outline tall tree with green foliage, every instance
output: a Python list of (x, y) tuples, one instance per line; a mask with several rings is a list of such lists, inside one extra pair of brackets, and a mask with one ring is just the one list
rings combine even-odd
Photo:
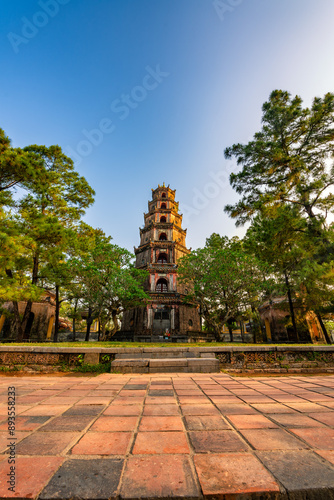
[[(10, 218), (11, 223), (10, 228), (14, 238), (26, 238), (27, 243), (24, 254), (27, 264), (25, 275), (30, 277), (30, 282), (33, 288), (38, 285), (40, 277), (39, 271), (41, 264), (46, 262), (49, 256), (53, 253), (57, 247), (63, 247), (67, 237), (67, 231), (79, 221), (85, 210), (93, 201), (94, 192), (85, 179), (78, 174), (74, 169), (72, 160), (64, 155), (59, 146), (52, 146), (48, 148), (44, 146), (29, 146), (23, 150), (34, 158), (34, 162), (42, 165), (38, 179), (30, 185), (27, 193), (16, 204), (15, 212)], [(17, 340), (22, 341), (31, 311), (33, 299), (29, 297), (21, 323), (17, 331)], [(14, 279), (17, 273), (17, 267), (14, 258), (11, 266), (5, 272)], [(21, 260), (21, 256), (17, 255), (17, 259)]]
[[(90, 329), (93, 318), (98, 317), (102, 325), (102, 333), (105, 337), (105, 324), (112, 319), (114, 326), (114, 334), (117, 329), (119, 316), (124, 310), (144, 303), (149, 298), (143, 288), (143, 283), (147, 276), (146, 271), (136, 269), (133, 264), (133, 255), (125, 249), (111, 243), (110, 237), (106, 237), (100, 229), (93, 230), (86, 226), (86, 248), (78, 257), (74, 257), (71, 262), (72, 269), (76, 276), (76, 284), (81, 284), (81, 304), (88, 311), (87, 322), (86, 341), (89, 341)], [(84, 235), (81, 244), (85, 241)]]
[(241, 225), (256, 215), (268, 209), (270, 213), (279, 206), (286, 204), (296, 207), (300, 214), (307, 219), (310, 231), (314, 235), (321, 235), (328, 214), (334, 211), (334, 197), (330, 190), (334, 183), (334, 94), (328, 93), (322, 98), (315, 98), (311, 108), (303, 108), (300, 96), (292, 97), (287, 91), (276, 90), (271, 93), (269, 100), (263, 104), (262, 129), (254, 135), (254, 139), (247, 144), (236, 144), (225, 149), (225, 157), (229, 159), (235, 157), (242, 170), (229, 176), (231, 185), (242, 197), (240, 201), (234, 205), (227, 205), (225, 209), (229, 215), (236, 219), (237, 225)]
[(3, 129), (0, 129), (0, 206), (11, 205), (13, 201), (12, 196), (13, 190), (18, 186), (28, 189), (32, 187), (38, 180), (44, 169), (43, 165), (35, 155), (33, 152), (26, 151), (19, 148), (13, 148), (10, 139), (5, 133)]
[[(244, 250), (242, 243), (237, 237), (230, 240), (226, 237), (222, 237), (214, 233), (207, 241), (204, 248), (195, 250), (180, 260), (178, 267), (178, 279), (187, 285), (189, 291), (187, 299), (199, 303), (208, 328), (214, 332), (217, 341), (221, 340), (222, 325), (227, 324), (240, 315), (240, 312), (245, 311), (257, 302), (262, 286), (262, 276), (255, 258)], [(233, 337), (230, 331), (232, 341)]]
[[(231, 186), (243, 197), (234, 205), (227, 205), (224, 210), (235, 219), (238, 226), (248, 221), (253, 221), (256, 216), (260, 217), (263, 225), (266, 219), (279, 220), (285, 207), (295, 217), (285, 220), (285, 235), (290, 234), (290, 239), (285, 239), (285, 243), (291, 244), (291, 231), (294, 232), (293, 238), (300, 243), (293, 246), (295, 252), (298, 248), (304, 255), (301, 261), (305, 269), (309, 268), (309, 261), (315, 261), (319, 279), (321, 274), (321, 265), (325, 263), (331, 266), (334, 257), (333, 232), (332, 224), (327, 221), (328, 215), (334, 212), (334, 196), (332, 192), (334, 183), (334, 94), (328, 93), (322, 98), (315, 98), (310, 108), (303, 108), (300, 96), (292, 97), (287, 91), (276, 90), (271, 93), (269, 100), (263, 104), (262, 128), (248, 144), (235, 144), (225, 150), (226, 159), (234, 157), (242, 168), (240, 172), (231, 174), (230, 179)], [(288, 252), (283, 251), (282, 256), (289, 258)], [(300, 234), (304, 235), (302, 248)], [(311, 286), (305, 286), (304, 290), (310, 290)], [(324, 325), (324, 335), (328, 338)], [(287, 282), (287, 290), (291, 286)]]

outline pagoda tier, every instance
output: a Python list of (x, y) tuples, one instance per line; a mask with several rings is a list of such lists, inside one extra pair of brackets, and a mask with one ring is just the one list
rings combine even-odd
[(179, 212), (179, 206), (175, 199), (175, 191), (164, 184), (152, 191), (152, 200), (148, 202), (148, 213), (144, 214), (144, 227), (140, 229), (140, 246), (134, 249), (136, 257), (136, 267), (147, 270), (149, 274), (145, 288), (151, 298), (146, 306), (125, 311), (122, 324), (122, 330), (136, 334), (166, 335), (175, 334), (185, 335), (200, 331), (200, 322), (198, 308), (193, 304), (185, 303), (184, 300), (187, 290), (177, 279), (177, 264), (180, 258), (191, 252), (186, 246), (186, 231), (182, 227), (182, 216)]

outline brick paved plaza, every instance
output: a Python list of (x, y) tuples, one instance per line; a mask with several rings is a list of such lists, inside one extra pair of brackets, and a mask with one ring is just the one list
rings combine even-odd
[[(104, 374), (97, 376), (48, 376), (0, 377), (0, 428), (0, 497), (55, 499), (162, 498), (251, 498), (257, 493), (259, 498), (301, 498), (334, 499), (334, 376), (234, 377), (224, 374), (196, 374), (126, 375)], [(9, 441), (7, 414), (7, 387), (16, 388), (16, 434), (15, 493), (8, 491), (7, 476), (9, 469), (7, 449)]]

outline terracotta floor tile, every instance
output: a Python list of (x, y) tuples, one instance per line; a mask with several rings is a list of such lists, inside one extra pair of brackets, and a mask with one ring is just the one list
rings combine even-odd
[(334, 411), (332, 412), (331, 412), (311, 413), (312, 418), (327, 425), (331, 427), (334, 427)]
[(292, 432), (305, 441), (312, 447), (315, 448), (329, 450), (334, 450), (334, 429), (325, 428), (325, 427), (323, 428), (307, 428), (291, 429)]
[(310, 403), (307, 402), (303, 403), (286, 403), (286, 405), (300, 412), (306, 413), (321, 412), (326, 412), (330, 411), (330, 409), (324, 406), (314, 403)]
[(39, 429), (39, 432), (47, 432), (70, 431), (81, 431), (85, 429), (90, 423), (94, 421), (95, 416), (87, 415), (62, 415), (52, 419), (52, 420)]
[(16, 453), (19, 455), (56, 455), (64, 451), (64, 449), (80, 434), (72, 432), (36, 432), (27, 437), (16, 446)]
[(64, 412), (70, 408), (70, 406), (66, 405), (45, 405), (42, 404), (35, 406), (26, 410), (22, 413), (19, 415), (24, 416), (44, 416), (42, 415), (48, 416), (52, 416), (63, 413)]
[(181, 432), (168, 431), (170, 432), (138, 432), (133, 450), (133, 455), (140, 454), (186, 454), (190, 453), (189, 447), (186, 440), (185, 434)]
[(153, 397), (162, 397), (160, 396), (167, 397), (174, 397), (174, 390), (172, 389), (156, 389), (150, 388), (150, 389), (148, 392), (148, 396)]
[(109, 404), (112, 398), (111, 396), (107, 397), (92, 397), (88, 396), (81, 399), (80, 400), (80, 405), (105, 405)]
[(193, 389), (176, 389), (176, 391), (177, 395), (182, 396), (203, 396), (203, 392), (199, 390)]
[(128, 416), (139, 416), (142, 410), (142, 406), (138, 405), (123, 405), (111, 404), (111, 405), (107, 407), (105, 411), (104, 410), (103, 415)]
[(71, 452), (72, 455), (125, 455), (127, 451), (132, 435), (130, 432), (87, 432), (73, 448)]
[(238, 415), (229, 415), (228, 418), (236, 428), (241, 429), (251, 429), (272, 428), (278, 428), (277, 424), (274, 423), (263, 415)]
[(97, 431), (108, 432), (112, 431), (116, 432), (123, 431), (134, 431), (136, 427), (138, 420), (138, 416), (100, 416), (94, 423), (90, 429), (92, 431)]
[(47, 500), (60, 498), (67, 499), (71, 499), (75, 498), (95, 500), (116, 500), (117, 491), (121, 475), (124, 460), (117, 458), (102, 459), (73, 459), (67, 460), (52, 478), (39, 496), (39, 500)]
[(130, 457), (126, 465), (120, 493), (121, 497), (125, 499), (154, 498), (185, 498), (200, 498), (201, 494), (190, 465), (188, 457), (183, 455), (174, 455), (156, 456), (137, 457)]
[(250, 406), (240, 402), (241, 403), (223, 404), (217, 404), (217, 406), (223, 415), (238, 414), (238, 415), (245, 414), (258, 414), (258, 412)]
[(7, 461), (3, 462), (0, 462), (0, 497), (3, 498), (11, 497), (26, 498), (35, 498), (38, 494), (64, 461), (63, 457), (50, 456), (50, 457), (42, 456), (44, 457), (16, 457), (15, 470), (15, 494), (8, 491), (8, 481), (9, 465)]
[[(324, 427), (321, 423), (314, 419), (316, 414), (309, 414), (313, 417), (311, 418), (303, 414), (297, 413), (291, 414), (272, 414), (269, 416), (281, 425), (285, 427), (291, 428), (304, 427)], [(318, 415), (326, 415), (326, 413), (322, 413)]]
[(104, 390), (94, 390), (89, 392), (88, 392), (87, 396), (90, 397), (98, 397), (113, 398), (119, 393), (118, 391)]
[(189, 431), (189, 437), (196, 454), (197, 453), (220, 453), (232, 451), (244, 451), (248, 449), (248, 447), (246, 443), (242, 441), (236, 432), (232, 430), (224, 430), (220, 431)]
[(330, 397), (323, 394), (318, 394), (312, 393), (314, 394), (303, 395), (303, 398), (308, 401), (313, 402), (333, 402), (333, 398)]
[(33, 395), (36, 396), (42, 396), (44, 395), (45, 397), (54, 396), (61, 393), (61, 391), (60, 390), (44, 389), (40, 389), (36, 391), (34, 391)]
[(296, 411), (288, 406), (283, 405), (278, 403), (262, 404), (256, 404), (256, 403), (251, 405), (252, 407), (261, 412), (267, 414), (276, 413), (274, 414), (283, 413), (296, 413)]
[[(36, 429), (46, 423), (51, 417), (47, 416), (17, 416), (15, 420), (15, 427), (16, 431), (31, 431)], [(4, 431), (8, 429), (8, 421), (6, 420), (0, 424), (0, 431)]]
[[(8, 432), (2, 431), (4, 432), (0, 432), (0, 452), (4, 452), (4, 450), (8, 447), (9, 441), (10, 443)], [(16, 439), (16, 443), (17, 443), (22, 440), (26, 437), (32, 433), (28, 431), (16, 431), (15, 434)]]
[(221, 390), (217, 389), (203, 389), (203, 392), (208, 396), (231, 396), (231, 393), (222, 389)]
[(212, 401), (214, 403), (218, 405), (225, 404), (230, 404), (228, 403), (235, 404), (239, 404), (243, 403), (243, 401), (237, 397), (232, 395), (230, 396), (210, 396), (210, 398)]
[(151, 384), (150, 388), (154, 390), (173, 390), (173, 385), (171, 384)]
[(172, 405), (166, 404), (164, 405), (145, 405), (144, 408), (143, 415), (146, 416), (166, 416), (170, 415), (171, 416), (179, 415), (179, 410), (177, 405), (176, 404)]
[(104, 410), (105, 406), (103, 405), (85, 405), (77, 404), (68, 409), (67, 411), (63, 413), (63, 416), (84, 416), (82, 415), (96, 416)]
[(52, 397), (43, 401), (43, 405), (65, 405), (70, 406), (78, 402), (79, 398), (77, 397)]
[(308, 498), (328, 500), (332, 495), (334, 480), (334, 469), (320, 457), (311, 451), (299, 450), (295, 451), (256, 452), (263, 463), (288, 492), (289, 498), (294, 499)]
[(183, 425), (182, 420), (180, 416), (143, 416), (140, 423), (139, 430), (143, 432), (152, 431), (183, 431)]
[(178, 396), (180, 404), (188, 404), (192, 405), (197, 404), (211, 404), (211, 403), (210, 399), (205, 396)]
[[(22, 405), (27, 405), (36, 403), (40, 403), (42, 401), (47, 400), (48, 396), (47, 395), (43, 397), (44, 396), (37, 396), (31, 395), (33, 396), (28, 395), (28, 396), (17, 397), (16, 400), (16, 402), (17, 406)], [(7, 400), (7, 395), (5, 400), (6, 402)]]
[(86, 396), (91, 391), (87, 390), (82, 390), (70, 389), (63, 392), (58, 396), (61, 397), (75, 397), (79, 398)]
[(194, 460), (202, 490), (205, 497), (218, 499), (237, 498), (250, 498), (252, 494), (263, 494), (263, 498), (271, 492), (279, 493), (279, 487), (273, 478), (256, 457), (248, 453), (230, 453), (226, 454), (202, 455), (195, 455)]
[(255, 449), (260, 450), (279, 450), (300, 449), (304, 449), (308, 447), (299, 440), (295, 438), (288, 433), (281, 429), (246, 429), (244, 430), (240, 430), (241, 434), (248, 440)]
[(185, 417), (186, 426), (188, 430), (194, 431), (207, 430), (224, 430), (231, 429), (231, 427), (227, 421), (223, 417), (219, 416), (197, 416), (191, 415)]
[(299, 403), (305, 403), (305, 400), (297, 396), (290, 394), (287, 394), (283, 395), (273, 395), (272, 398), (276, 401), (280, 403), (288, 403), (292, 402)]
[(123, 397), (117, 396), (112, 402), (113, 405), (138, 405), (143, 403), (144, 399), (144, 397)]
[(219, 411), (212, 405), (210, 404), (207, 404), (203, 405), (182, 405), (181, 408), (183, 415), (220, 415)]
[(146, 390), (127, 390), (123, 389), (118, 393), (120, 397), (144, 397), (146, 394)]
[(322, 407), (326, 407), (332, 409), (334, 409), (334, 402), (324, 401), (326, 402), (321, 402)]
[(262, 404), (266, 403), (268, 404), (276, 402), (272, 399), (266, 396), (262, 396), (260, 395), (258, 396), (240, 396), (240, 399), (249, 404), (258, 403), (262, 403)]
[(318, 449), (314, 451), (319, 455), (324, 458), (332, 464), (334, 465), (334, 451), (332, 450), (318, 450)]
[(163, 396), (159, 397), (151, 396), (147, 396), (145, 400), (145, 404), (158, 404), (156, 405), (165, 404), (176, 404), (177, 402), (175, 397)]

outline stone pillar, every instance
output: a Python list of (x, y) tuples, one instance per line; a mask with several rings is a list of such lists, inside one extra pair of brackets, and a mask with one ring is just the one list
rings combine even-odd
[(150, 329), (152, 328), (153, 320), (153, 309), (149, 307), (148, 308), (148, 323), (147, 328)]
[(172, 307), (171, 312), (171, 330), (174, 330), (175, 328), (175, 311), (174, 307)]
[(169, 291), (175, 291), (174, 286), (173, 279), (173, 275), (172, 273), (169, 277)]

